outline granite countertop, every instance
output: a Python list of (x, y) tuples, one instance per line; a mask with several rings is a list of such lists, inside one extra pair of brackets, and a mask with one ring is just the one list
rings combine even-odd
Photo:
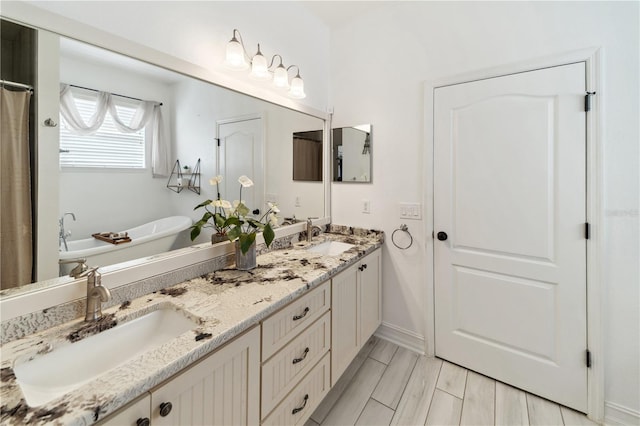
[[(337, 256), (325, 256), (303, 250), (311, 245), (306, 242), (295, 243), (291, 248), (270, 251), (257, 257), (258, 267), (250, 271), (238, 271), (230, 267), (167, 288), (104, 310), (101, 324), (88, 324), (79, 319), (2, 345), (0, 372), (0, 422), (7, 425), (40, 424), (90, 424), (115, 411), (140, 395), (148, 391), (249, 328), (257, 324), (272, 313), (328, 279), (382, 245), (383, 232), (332, 226), (332, 232), (319, 234), (311, 244), (316, 245), (328, 240), (347, 242), (355, 246)], [(39, 407), (28, 407), (13, 372), (13, 365), (45, 354), (56, 348), (67, 345), (115, 325), (143, 315), (157, 309), (177, 309), (199, 325), (167, 342), (134, 358), (63, 396)]]

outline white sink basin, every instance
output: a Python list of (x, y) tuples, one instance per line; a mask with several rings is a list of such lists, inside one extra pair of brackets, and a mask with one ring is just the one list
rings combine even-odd
[(77, 388), (138, 355), (157, 347), (187, 331), (195, 328), (197, 324), (172, 308), (161, 308), (127, 322), (120, 324), (113, 328), (58, 348), (40, 357), (15, 365), (14, 372), (28, 405), (32, 407), (40, 406)]
[(354, 246), (354, 245), (337, 241), (326, 241), (319, 244), (306, 249), (310, 252), (317, 253), (324, 255), (332, 256), (336, 256), (348, 250)]

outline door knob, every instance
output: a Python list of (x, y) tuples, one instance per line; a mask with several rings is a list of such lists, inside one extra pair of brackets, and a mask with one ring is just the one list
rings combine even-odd
[(441, 241), (443, 241), (447, 240), (448, 236), (446, 232), (443, 232), (441, 231), (437, 233), (437, 239)]

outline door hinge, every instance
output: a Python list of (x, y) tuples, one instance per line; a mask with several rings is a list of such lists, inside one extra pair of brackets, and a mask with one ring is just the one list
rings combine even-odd
[(587, 112), (591, 110), (591, 96), (592, 96), (596, 94), (595, 90), (594, 92), (586, 92), (585, 99), (585, 112)]
[(585, 226), (584, 230), (585, 234), (585, 239), (590, 239), (590, 225), (588, 222), (584, 224)]
[(215, 138), (216, 142), (217, 142), (217, 146), (219, 147), (221, 146), (221, 142), (219, 138)]
[(591, 368), (592, 363), (591, 362), (591, 354), (589, 350), (587, 349), (585, 352), (585, 359), (587, 368)]

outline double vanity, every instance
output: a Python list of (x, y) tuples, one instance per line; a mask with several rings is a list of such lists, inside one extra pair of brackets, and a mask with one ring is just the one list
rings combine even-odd
[(328, 230), (310, 242), (296, 242), (258, 256), (258, 267), (250, 271), (237, 271), (231, 266), (105, 308), (100, 321), (88, 323), (78, 319), (5, 343), (2, 348), (0, 392), (2, 424), (63, 424), (160, 425), (164, 424), (251, 425), (264, 424), (297, 425), (305, 422), (381, 322), (380, 286), (382, 233), (330, 225)]

